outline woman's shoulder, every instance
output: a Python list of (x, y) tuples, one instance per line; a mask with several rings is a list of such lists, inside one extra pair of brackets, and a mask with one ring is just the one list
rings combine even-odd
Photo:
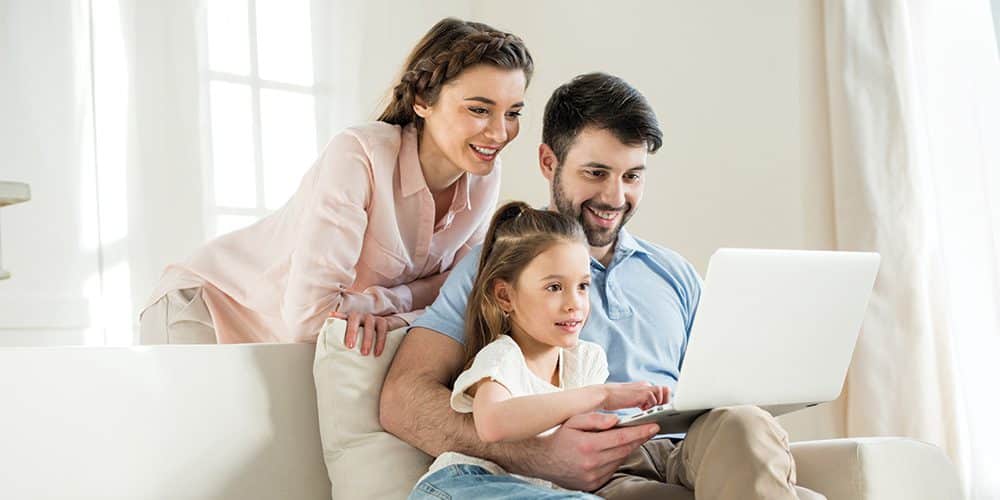
[(345, 129), (334, 137), (331, 142), (354, 141), (364, 149), (370, 155), (379, 149), (388, 149), (398, 152), (401, 146), (403, 133), (406, 130), (402, 127), (382, 122), (370, 122), (349, 127)]

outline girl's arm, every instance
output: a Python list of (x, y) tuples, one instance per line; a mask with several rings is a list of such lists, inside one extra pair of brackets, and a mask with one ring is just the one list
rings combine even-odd
[(598, 409), (611, 410), (639, 407), (644, 409), (665, 402), (669, 391), (666, 387), (653, 386), (643, 381), (623, 384), (600, 384), (546, 394), (515, 397), (501, 384), (490, 379), (484, 379), (474, 387), (473, 413), (475, 426), (480, 439), (485, 442), (514, 441), (533, 437), (564, 422), (575, 415), (591, 412)]

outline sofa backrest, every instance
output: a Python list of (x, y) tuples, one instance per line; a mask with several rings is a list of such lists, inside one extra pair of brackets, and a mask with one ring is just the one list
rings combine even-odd
[(0, 498), (205, 499), (329, 499), (330, 487), (322, 456), (312, 369), (314, 345), (249, 345), (24, 348), (0, 348)]

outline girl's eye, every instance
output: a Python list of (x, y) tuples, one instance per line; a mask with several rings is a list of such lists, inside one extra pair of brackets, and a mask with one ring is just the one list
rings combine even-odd
[(546, 290), (552, 292), (558, 292), (562, 290), (562, 286), (559, 284), (552, 284), (548, 286), (547, 285)]
[(582, 283), (579, 285), (580, 289), (585, 291), (589, 289), (590, 285), (590, 283), (588, 282), (586, 283)]

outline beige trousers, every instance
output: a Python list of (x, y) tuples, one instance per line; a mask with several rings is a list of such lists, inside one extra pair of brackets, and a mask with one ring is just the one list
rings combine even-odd
[(214, 325), (211, 315), (202, 297), (202, 288), (196, 287), (169, 292), (156, 302), (140, 313), (140, 344), (146, 345), (155, 344), (212, 344), (217, 343)]
[(713, 500), (720, 499), (826, 499), (823, 495), (795, 485), (795, 465), (789, 447), (787, 434), (770, 414), (754, 406), (740, 406), (713, 410), (698, 418), (690, 428), (684, 440), (677, 445), (667, 439), (651, 440), (636, 450), (619, 469), (608, 483), (595, 493), (602, 497), (612, 499), (686, 499)]

